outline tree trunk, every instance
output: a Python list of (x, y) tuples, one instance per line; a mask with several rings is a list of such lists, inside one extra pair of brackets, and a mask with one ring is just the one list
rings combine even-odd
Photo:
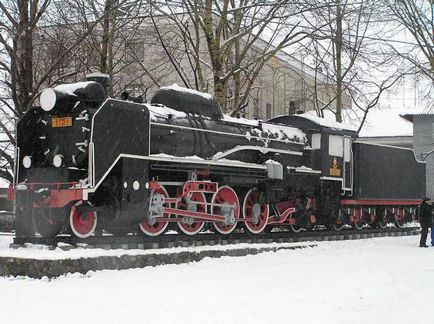
[(27, 0), (18, 1), (19, 22), (15, 32), (16, 34), (13, 44), (13, 54), (11, 57), (11, 65), (13, 72), (11, 89), (15, 94), (13, 97), (14, 102), (18, 116), (21, 116), (30, 106), (32, 100), (33, 92), (33, 30), (29, 16), (29, 7), (33, 9), (34, 4), (32, 4)]
[(342, 77), (342, 57), (341, 59), (342, 51), (342, 19), (341, 4), (341, 0), (336, 0), (336, 34), (335, 38), (336, 60), (336, 121), (340, 123), (342, 122), (342, 91), (343, 87), (342, 82), (343, 82)]
[(204, 29), (208, 47), (212, 66), (213, 70), (214, 82), (214, 95), (216, 99), (219, 103), (223, 111), (226, 112), (225, 83), (223, 79), (224, 71), (223, 72), (222, 56), (220, 44), (220, 35), (219, 31), (213, 32), (213, 28), (214, 26), (212, 18), (213, 0), (207, 0), (205, 4), (204, 23)]
[(108, 73), (108, 55), (110, 39), (110, 16), (109, 14), (111, 10), (111, 5), (113, 0), (106, 0), (105, 3), (104, 12), (103, 25), (102, 38), (101, 43), (102, 47), (100, 59), (100, 72), (104, 73)]

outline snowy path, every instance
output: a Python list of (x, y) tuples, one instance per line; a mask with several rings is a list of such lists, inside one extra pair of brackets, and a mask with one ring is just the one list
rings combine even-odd
[(381, 238), (355, 241), (321, 242), (314, 248), (278, 252), (238, 258), (206, 259), (202, 262), (182, 265), (172, 265), (142, 269), (94, 272), (87, 275), (69, 275), (52, 281), (42, 280), (0, 278), (0, 323), (126, 323), (340, 323), (434, 323), (434, 246), (426, 249), (417, 248), (419, 236), (394, 238)]

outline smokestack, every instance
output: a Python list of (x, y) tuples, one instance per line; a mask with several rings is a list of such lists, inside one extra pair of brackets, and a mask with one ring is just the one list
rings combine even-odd
[(89, 81), (93, 81), (98, 83), (102, 85), (107, 93), (109, 93), (110, 83), (110, 76), (107, 74), (96, 72), (95, 73), (91, 73), (86, 75), (86, 80)]
[(107, 95), (105, 89), (101, 84), (94, 81), (86, 81), (88, 82), (83, 82), (59, 85), (54, 88), (48, 88), (42, 91), (40, 98), (40, 104), (42, 109), (46, 111), (57, 110), (55, 111), (69, 112), (73, 109), (77, 102), (81, 101), (92, 107), (97, 107), (106, 99)]

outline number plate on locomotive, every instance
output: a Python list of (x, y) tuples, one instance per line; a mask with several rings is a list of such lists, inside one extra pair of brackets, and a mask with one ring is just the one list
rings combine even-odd
[(71, 127), (72, 125), (72, 117), (63, 117), (61, 118), (52, 118), (51, 123), (51, 124), (53, 128), (64, 127)]

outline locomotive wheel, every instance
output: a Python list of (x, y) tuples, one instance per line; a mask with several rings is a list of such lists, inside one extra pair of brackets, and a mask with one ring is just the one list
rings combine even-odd
[[(233, 215), (235, 219), (234, 225), (227, 225), (223, 222), (214, 222), (214, 227), (219, 233), (224, 234), (228, 234), (232, 232), (236, 228), (239, 217), (240, 211), (240, 206), (238, 198), (236, 193), (231, 187), (227, 186), (223, 186), (212, 196), (212, 213), (218, 215), (225, 215), (228, 211), (230, 207), (235, 205), (234, 211)], [(216, 204), (221, 205), (225, 206), (216, 206)]]
[(362, 219), (361, 221), (357, 221), (352, 223), (353, 226), (358, 230), (362, 230), (365, 225), (365, 221), (364, 223)]
[(243, 212), (244, 218), (253, 218), (254, 216), (258, 217), (256, 224), (252, 221), (246, 221), (245, 225), (250, 232), (254, 234), (261, 233), (266, 227), (269, 215), (269, 205), (264, 203), (259, 204), (257, 201), (261, 194), (258, 190), (250, 189), (247, 193), (244, 199), (243, 206)]
[[(190, 200), (194, 202), (198, 202), (201, 204), (192, 204), (190, 205), (192, 209), (189, 209), (188, 203), (184, 200), (179, 201), (177, 205), (177, 209), (191, 210), (199, 212), (206, 213), (207, 211), (206, 199), (204, 194), (199, 192), (195, 192), (191, 194)], [(185, 234), (190, 235), (194, 235), (198, 233), (204, 228), (205, 222), (203, 221), (196, 221), (192, 220), (194, 221), (188, 223), (186, 222), (177, 222), (179, 229)]]
[(97, 222), (97, 215), (95, 211), (88, 210), (84, 214), (82, 208), (80, 208), (81, 202), (71, 207), (70, 218), (69, 217), (70, 225), (71, 229), (75, 236), (82, 238), (86, 238), (90, 236), (96, 228)]
[[(149, 224), (147, 217), (145, 217), (141, 223), (139, 225), (140, 228), (143, 233), (149, 236), (157, 236), (163, 233), (167, 228), (169, 224), (169, 222), (165, 221), (157, 221), (153, 224)], [(159, 188), (155, 190), (155, 192), (167, 198), (169, 196), (166, 190), (163, 186), (160, 186)], [(165, 214), (164, 213), (164, 218), (169, 218), (169, 215)], [(166, 206), (166, 204), (163, 205)]]
[(405, 220), (395, 220), (395, 226), (399, 228), (405, 228)]
[[(405, 227), (406, 219), (410, 219), (409, 218), (405, 210), (402, 210), (401, 212), (396, 215), (395, 216), (395, 226), (398, 228), (403, 228)], [(403, 213), (402, 214), (402, 215), (399, 214)]]
[(334, 230), (338, 231), (342, 230), (342, 229), (344, 225), (343, 212), (340, 208), (338, 211), (333, 210), (333, 214), (328, 227), (329, 230)]
[(62, 209), (57, 210), (49, 209), (43, 209), (41, 208), (36, 210), (36, 212), (34, 216), (34, 220), (35, 228), (38, 233), (45, 238), (53, 238), (61, 232), (63, 223), (65, 219), (65, 211)]
[(388, 218), (386, 212), (384, 211), (380, 217), (378, 219), (377, 223), (379, 227), (383, 229), (387, 227), (388, 222)]
[[(303, 228), (301, 227), (303, 226), (295, 225), (290, 225), (291, 230), (295, 233), (297, 233), (301, 232)], [(295, 218), (295, 214), (291, 214), (290, 217), (290, 219), (294, 219)], [(297, 222), (297, 219), (296, 220)]]
[(356, 219), (351, 223), (352, 227), (356, 228), (358, 230), (362, 230), (366, 224), (364, 215), (363, 214), (359, 216), (360, 211), (357, 211), (357, 215), (358, 215)]

